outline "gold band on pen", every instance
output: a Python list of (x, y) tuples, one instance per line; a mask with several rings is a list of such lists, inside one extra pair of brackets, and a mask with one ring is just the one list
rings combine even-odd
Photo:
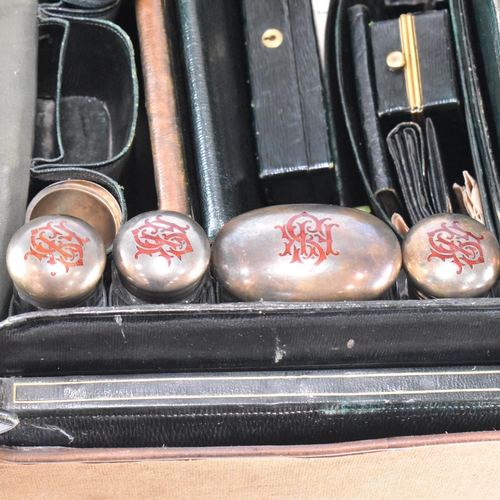
[(405, 62), (404, 67), (405, 80), (408, 100), (411, 113), (421, 113), (423, 109), (423, 99), (422, 90), (416, 33), (414, 18), (413, 14), (404, 14), (400, 16), (399, 21), (401, 44)]

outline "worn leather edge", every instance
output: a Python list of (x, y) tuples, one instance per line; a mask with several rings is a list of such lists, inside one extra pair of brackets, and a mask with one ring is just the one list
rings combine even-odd
[[(495, 364), (500, 362), (500, 349), (498, 342), (499, 299), (478, 299), (462, 300), (443, 299), (424, 301), (382, 301), (305, 304), (267, 303), (250, 303), (207, 305), (184, 305), (180, 304), (58, 310), (29, 313), (12, 317), (0, 324), (0, 343), (6, 356), (1, 357), (0, 372), (4, 375), (106, 374), (154, 372), (261, 369), (281, 370), (294, 368), (427, 366)], [(205, 348), (207, 342), (221, 349), (223, 356)], [(68, 330), (80, 333), (68, 335)], [(92, 328), (87, 328), (92, 318)]]
[(55, 447), (16, 448), (0, 447), (0, 463), (24, 464), (39, 463), (83, 462), (115, 462), (157, 460), (184, 460), (222, 458), (281, 457), (313, 458), (330, 457), (388, 451), (415, 447), (434, 446), (443, 446), (455, 444), (494, 442), (500, 441), (500, 431), (482, 431), (461, 433), (387, 438), (332, 444), (309, 445), (271, 446), (243, 446), (194, 448), (130, 448), (126, 449), (116, 448), (86, 449)]
[(86, 2), (83, 0), (67, 0), (65, 1), (59, 1), (55, 3), (40, 3), (39, 9), (41, 13), (50, 17), (57, 17), (65, 19), (70, 19), (80, 17), (84, 17), (90, 19), (103, 19), (113, 21), (121, 5), (122, 0), (97, 0)]
[(478, 298), (476, 299), (444, 299), (396, 301), (386, 300), (301, 303), (303, 302), (243, 302), (212, 304), (147, 304), (139, 306), (119, 306), (103, 308), (79, 308), (57, 309), (39, 311), (17, 315), (0, 322), (0, 335), (11, 327), (24, 324), (30, 324), (35, 321), (57, 318), (69, 318), (97, 316), (114, 316), (118, 314), (135, 315), (143, 313), (149, 315), (153, 314), (166, 315), (176, 312), (218, 314), (232, 312), (247, 312), (256, 314), (283, 313), (295, 314), (299, 312), (309, 315), (318, 312), (329, 312), (333, 314), (347, 314), (352, 311), (391, 313), (406, 310), (418, 313), (449, 311), (464, 311), (464, 315), (469, 310), (500, 310), (500, 298)]

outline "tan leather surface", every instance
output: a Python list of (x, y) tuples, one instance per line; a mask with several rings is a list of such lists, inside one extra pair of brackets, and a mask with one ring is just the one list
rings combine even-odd
[(180, 212), (190, 216), (191, 210), (189, 201), (188, 186), (181, 141), (181, 136), (178, 123), (173, 78), (170, 59), (168, 41), (163, 20), (163, 11), (161, 7), (161, 0), (136, 0), (136, 11), (140, 42), (146, 99), (146, 105), (148, 114), (159, 209)]
[(484, 224), (484, 215), (480, 193), (478, 185), (476, 181), (467, 171), (463, 171), (464, 183), (463, 187), (455, 183), (453, 184), (453, 188), (462, 211), (464, 211), (472, 218), (483, 224)]
[(500, 432), (447, 435), (386, 439), (334, 445), (187, 449), (89, 450), (45, 449), (0, 450), (0, 499), (99, 499), (142, 500), (163, 498), (176, 499), (331, 499), (335, 498), (358, 499), (366, 498), (405, 499), (500, 498), (500, 477), (498, 470), (500, 455)]
[(401, 215), (397, 213), (394, 213), (391, 217), (391, 221), (394, 226), (401, 235), (404, 236), (408, 233), (410, 229), (406, 223)]

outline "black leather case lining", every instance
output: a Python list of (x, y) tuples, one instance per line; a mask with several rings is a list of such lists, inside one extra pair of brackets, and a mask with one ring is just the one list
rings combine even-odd
[[(386, 301), (303, 304), (259, 303), (207, 305), (174, 305), (43, 311), (10, 317), (0, 324), (0, 376), (28, 376), (240, 370), (280, 370), (321, 368), (483, 365), (500, 363), (500, 299), (443, 300), (425, 301)], [(1, 436), (0, 443), (7, 445), (133, 446), (168, 446), (240, 444), (293, 444), (382, 437), (392, 435), (481, 430), (498, 426), (498, 402), (494, 397), (481, 403), (431, 398), (425, 403), (376, 404), (369, 406), (331, 407), (310, 402), (239, 405), (178, 407), (168, 412), (146, 405), (134, 410), (23, 414), (20, 426)], [(367, 198), (376, 205), (364, 167), (353, 173), (353, 157), (362, 168), (366, 162), (357, 110), (349, 105), (355, 98), (351, 67), (346, 62), (346, 26), (339, 21), (340, 10), (334, 9), (328, 23), (338, 38), (333, 60), (344, 69), (337, 75), (330, 63), (329, 95), (334, 113), (345, 111), (346, 122), (335, 122), (340, 174), (344, 182), (340, 191), (344, 200), (351, 204), (362, 204)], [(99, 171), (79, 166), (50, 165), (48, 161), (38, 177), (47, 182), (73, 177), (95, 180), (109, 188), (123, 204), (123, 194), (117, 184)], [(351, 146), (343, 147), (342, 138), (351, 137)], [(360, 178), (364, 179), (367, 195), (362, 194)], [(339, 0), (339, 9), (346, 7), (346, 0)], [(203, 6), (190, 5), (204, 13)], [(380, 5), (373, 4), (375, 16)]]
[(260, 303), (210, 305), (176, 305), (58, 310), (24, 314), (10, 318), (0, 325), (2, 350), (6, 355), (0, 356), (0, 374), (24, 376), (66, 374), (94, 374), (252, 369), (287, 369), (368, 366), (372, 367), (488, 364), (500, 362), (499, 324), (500, 320), (500, 299), (441, 299), (428, 301), (382, 301), (304, 304)]
[(0, 446), (39, 446), (104, 447), (146, 447), (291, 445), (342, 442), (364, 439), (371, 439), (410, 435), (423, 435), (431, 433), (484, 431), (498, 428), (500, 420), (500, 407), (498, 401), (486, 401), (482, 404), (454, 404), (445, 402), (415, 405), (393, 405), (389, 408), (382, 405), (360, 408), (352, 407), (330, 412), (322, 405), (290, 405), (256, 406), (242, 410), (238, 407), (222, 409), (214, 406), (207, 411), (196, 408), (183, 409), (178, 412), (166, 413), (159, 411), (112, 415), (70, 415), (34, 416), (23, 418), (19, 426), (7, 433), (0, 435)]
[[(11, 375), (130, 373), (193, 370), (308, 368), (340, 366), (411, 366), (492, 363), (500, 362), (500, 346), (497, 326), (500, 314), (500, 302), (496, 299), (450, 300), (427, 301), (379, 301), (356, 303), (294, 304), (251, 303), (247, 304), (146, 306), (138, 308), (73, 309), (32, 313), (9, 318), (0, 324), (0, 339), (4, 355), (0, 355), (0, 375)], [(90, 168), (47, 166), (40, 175), (45, 182), (78, 176), (92, 180), (101, 180), (123, 202), (121, 191), (112, 181)], [(355, 88), (346, 84), (352, 76), (340, 53), (332, 54), (346, 71), (339, 72), (343, 103), (353, 102)], [(346, 118), (353, 138), (360, 138), (359, 120), (354, 118), (355, 109), (345, 105)], [(330, 20), (338, 35), (337, 48), (342, 49), (346, 34), (345, 24), (339, 24), (336, 10)], [(361, 139), (353, 141), (355, 152), (362, 165), (364, 156)], [(334, 109), (339, 109), (335, 85), (334, 81), (330, 86)], [(339, 137), (346, 129), (345, 124), (339, 123)], [(350, 192), (360, 191), (359, 183)], [(92, 21), (90, 30), (98, 26)], [(368, 188), (369, 198), (376, 204)], [(346, 7), (343, 0), (337, 5)]]

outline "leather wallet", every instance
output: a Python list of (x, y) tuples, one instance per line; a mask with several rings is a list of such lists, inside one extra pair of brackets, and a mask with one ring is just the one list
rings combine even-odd
[(431, 118), (425, 118), (425, 132), (417, 123), (403, 122), (396, 126), (388, 135), (387, 142), (396, 170), (398, 180), (410, 221), (414, 224), (424, 218), (434, 214), (452, 212), (452, 206), (443, 166), (435, 128)]
[(300, 0), (243, 1), (244, 22), (246, 36), (253, 117), (258, 159), (258, 170), (269, 201), (274, 204), (289, 202), (314, 202), (333, 203), (337, 200), (335, 171), (333, 165), (322, 75), (311, 4)]

